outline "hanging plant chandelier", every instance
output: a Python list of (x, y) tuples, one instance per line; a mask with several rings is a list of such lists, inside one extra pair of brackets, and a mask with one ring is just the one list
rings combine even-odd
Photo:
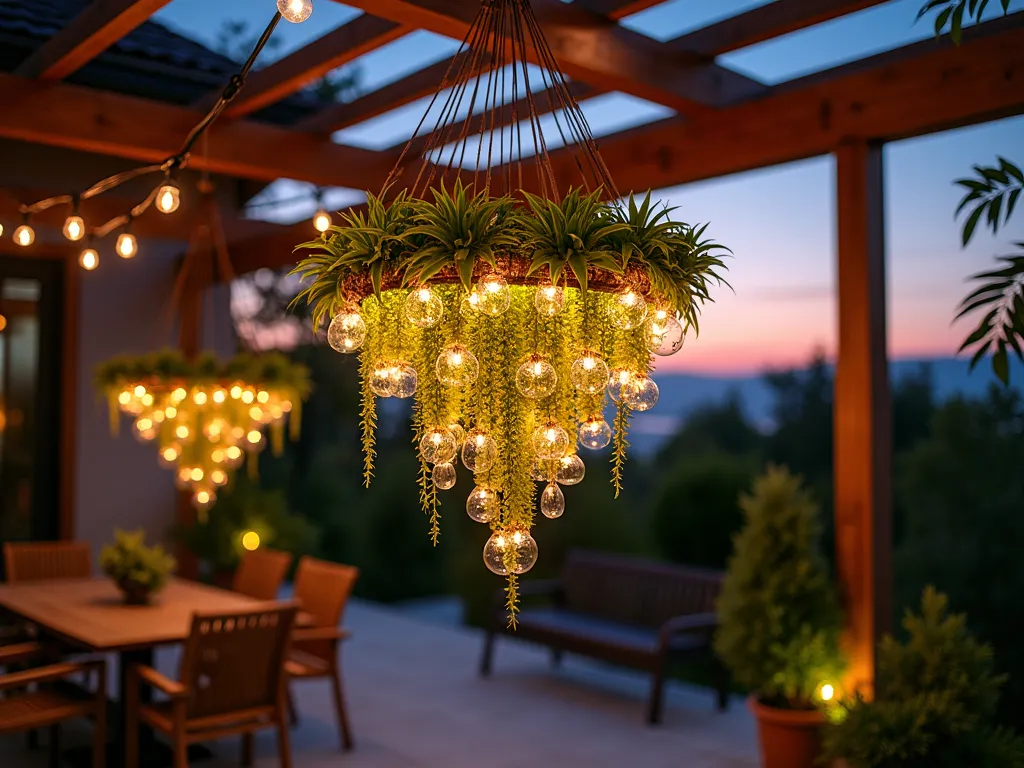
[[(704, 237), (705, 229), (674, 220), (673, 209), (652, 203), (650, 194), (621, 201), (587, 124), (526, 0), (485, 0), (455, 60), (379, 197), (368, 193), (366, 209), (349, 211), (319, 239), (298, 247), (314, 251), (293, 271), (307, 281), (296, 301), (311, 304), (315, 329), (328, 323), (327, 340), (339, 353), (360, 355), (364, 480), (368, 486), (374, 473), (377, 397), (414, 398), (413, 423), (420, 461), (420, 497), (436, 545), (439, 534), (439, 493), (455, 486), (458, 461), (474, 474), (466, 504), (467, 514), (493, 531), (482, 552), (487, 568), (506, 577), (510, 623), (516, 622), (517, 576), (531, 569), (539, 554), (532, 533), (535, 506), (549, 519), (564, 514), (562, 488), (582, 481), (586, 465), (576, 449), (611, 450), (611, 480), (619, 496), (631, 413), (652, 409), (659, 398), (650, 355), (670, 355), (681, 349), (687, 331), (697, 332), (699, 310), (720, 278), (722, 248)], [(558, 177), (548, 149), (558, 139), (573, 158), (574, 178)], [(422, 157), (413, 182), (406, 160)], [(605, 419), (606, 398), (614, 404), (613, 425)], [(434, 129), (422, 131), (433, 115)]]
[(190, 362), (175, 350), (136, 357), (119, 357), (102, 364), (96, 374), (96, 386), (107, 397), (112, 433), (118, 433), (121, 413), (132, 418), (132, 433), (140, 442), (156, 444), (160, 465), (175, 471), (175, 485), (188, 493), (200, 517), (215, 503), (218, 491), (231, 482), (234, 471), (244, 463), (255, 473), (257, 456), (269, 441), (276, 455), (283, 451), (285, 420), (289, 421), (291, 439), (297, 439), (301, 418), (301, 404), (310, 392), (309, 369), (275, 353), (257, 357), (243, 353), (222, 364), (209, 354)]

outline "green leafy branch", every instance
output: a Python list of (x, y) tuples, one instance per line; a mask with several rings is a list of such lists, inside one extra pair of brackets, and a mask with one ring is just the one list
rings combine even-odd
[(955, 211), (958, 217), (965, 209), (972, 207), (970, 213), (964, 224), (962, 232), (962, 245), (967, 246), (974, 234), (983, 214), (994, 235), (1002, 224), (1006, 225), (1024, 188), (1024, 174), (1019, 167), (1002, 157), (998, 157), (998, 165), (990, 167), (974, 166), (976, 177), (960, 179), (954, 183), (965, 188), (966, 192)]
[(1003, 264), (1003, 268), (973, 276), (972, 280), (985, 282), (964, 299), (957, 316), (959, 318), (983, 308), (987, 310), (975, 329), (960, 346), (960, 352), (974, 345), (975, 349), (971, 362), (971, 368), (987, 353), (991, 351), (993, 371), (1004, 384), (1009, 383), (1008, 349), (1012, 349), (1023, 363), (1022, 345), (1024, 338), (1024, 242), (1017, 242), (1016, 246), (1022, 250), (1021, 255), (1000, 257), (999, 262)]
[[(947, 28), (951, 39), (956, 46), (961, 44), (964, 16), (977, 23), (981, 20), (984, 12), (989, 4), (990, 0), (929, 0), (919, 10), (917, 18), (920, 19), (932, 12), (936, 12), (934, 20), (934, 30), (937, 37), (941, 35)], [(1004, 14), (1008, 13), (1010, 0), (998, 0)]]

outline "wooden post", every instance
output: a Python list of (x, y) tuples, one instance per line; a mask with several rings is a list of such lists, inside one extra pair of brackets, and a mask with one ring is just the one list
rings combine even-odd
[[(182, 269), (188, 270), (184, 280), (179, 307), (179, 348), (187, 360), (193, 360), (199, 355), (201, 344), (202, 310), (203, 287), (194, 270), (187, 262), (183, 262)], [(186, 578), (197, 579), (199, 574), (198, 560), (193, 552), (182, 543), (177, 547), (178, 575)], [(179, 527), (184, 528), (194, 525), (196, 521), (196, 514), (191, 502), (191, 494), (186, 491), (179, 491), (177, 495), (176, 516)]]
[(892, 540), (891, 527), (892, 488), (891, 401), (887, 366), (882, 151), (881, 146), (855, 140), (837, 148), (838, 288), (839, 336), (834, 408), (834, 483), (837, 573), (846, 614), (846, 647), (851, 662), (845, 686), (872, 695), (875, 678), (875, 647), (880, 636), (890, 628), (892, 608), (891, 561)]

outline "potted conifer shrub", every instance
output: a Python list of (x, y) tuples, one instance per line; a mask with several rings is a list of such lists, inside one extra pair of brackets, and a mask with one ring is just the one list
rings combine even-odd
[(839, 645), (841, 621), (837, 598), (819, 544), (821, 531), (818, 508), (798, 479), (782, 468), (771, 468), (755, 482), (752, 494), (739, 499), (746, 523), (737, 536), (718, 604), (720, 627), (715, 640), (715, 650), (738, 682), (753, 691), (748, 703), (758, 722), (764, 768), (813, 768), (820, 754), (820, 739), (825, 720), (820, 708), (822, 688), (837, 681), (843, 665)]
[(965, 616), (948, 614), (946, 597), (930, 587), (924, 591), (920, 614), (908, 612), (903, 623), (907, 639), (902, 643), (889, 636), (879, 644), (876, 697), (870, 701), (858, 696), (842, 703), (835, 713), (836, 724), (825, 731), (824, 740), (826, 758), (845, 761), (846, 768), (1019, 768), (1024, 765), (1024, 741), (1008, 729), (993, 726), (1001, 688), (1005, 679), (996, 673), (991, 648), (973, 639), (966, 627)]

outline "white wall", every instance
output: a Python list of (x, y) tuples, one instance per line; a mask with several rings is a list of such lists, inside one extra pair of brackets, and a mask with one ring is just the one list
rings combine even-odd
[[(78, 350), (77, 359), (74, 516), (77, 538), (91, 541), (96, 550), (112, 538), (114, 528), (145, 528), (153, 540), (166, 539), (175, 518), (175, 494), (171, 472), (158, 467), (154, 446), (138, 444), (130, 435), (128, 419), (122, 419), (120, 436), (110, 434), (106, 403), (92, 386), (96, 366), (114, 355), (142, 353), (174, 345), (177, 337), (174, 315), (169, 305), (177, 267), (189, 233), (187, 220), (182, 222), (181, 242), (155, 241), (140, 237), (140, 252), (133, 260), (122, 260), (113, 253), (113, 237), (98, 246), (101, 264), (94, 272), (79, 272), (79, 296), (75, 328)], [(0, 186), (60, 191), (80, 189), (129, 166), (122, 161), (40, 146), (0, 140)], [(230, 356), (235, 348), (226, 287), (209, 291), (204, 302), (204, 348)], [(39, 241), (61, 237), (58, 233), (39, 233)], [(150, 210), (146, 216), (162, 215)]]

